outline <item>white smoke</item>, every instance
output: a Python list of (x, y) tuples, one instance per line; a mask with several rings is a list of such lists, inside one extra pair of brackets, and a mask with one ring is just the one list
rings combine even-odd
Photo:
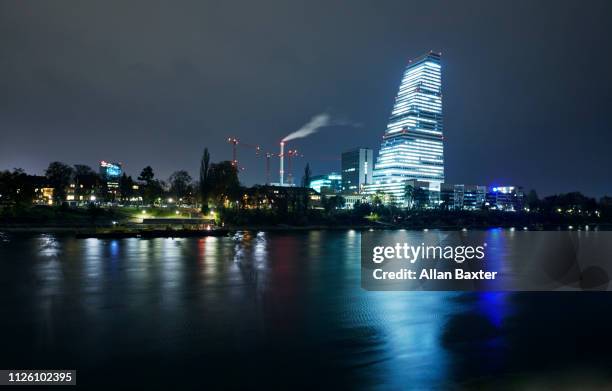
[(310, 121), (297, 130), (284, 137), (282, 141), (285, 142), (295, 139), (302, 138), (306, 137), (317, 132), (320, 128), (332, 125), (333, 124), (330, 115), (326, 113), (322, 113), (312, 117)]
[(332, 118), (330, 114), (326, 113), (323, 113), (313, 116), (310, 121), (297, 130), (291, 133), (281, 140), (283, 142), (306, 137), (319, 131), (319, 129), (330, 126), (341, 126), (360, 127), (362, 124), (349, 121), (344, 119)]

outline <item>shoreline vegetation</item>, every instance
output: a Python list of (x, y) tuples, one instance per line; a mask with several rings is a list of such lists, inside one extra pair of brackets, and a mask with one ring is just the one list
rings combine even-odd
[[(218, 227), (228, 231), (278, 231), (400, 229), (416, 230), (429, 229), (452, 230), (471, 229), (508, 228), (536, 230), (583, 229), (587, 226), (592, 229), (612, 230), (612, 223), (606, 214), (600, 216), (563, 213), (482, 211), (408, 210), (385, 207), (366, 211), (352, 210), (337, 210), (332, 213), (316, 210), (310, 210), (300, 214), (290, 213), (281, 215), (264, 210), (219, 210), (216, 218)], [(43, 206), (34, 206), (15, 210), (0, 209), (0, 231), (20, 233), (75, 233), (98, 230), (130, 232), (151, 229), (141, 223), (143, 215), (137, 215), (139, 208), (75, 208)], [(178, 209), (156, 208), (147, 208), (147, 217), (173, 217), (179, 214)], [(169, 219), (169, 223), (158, 224), (156, 229), (166, 229), (170, 231), (186, 231), (194, 229), (181, 224), (172, 223)], [(181, 210), (181, 214), (190, 214)]]

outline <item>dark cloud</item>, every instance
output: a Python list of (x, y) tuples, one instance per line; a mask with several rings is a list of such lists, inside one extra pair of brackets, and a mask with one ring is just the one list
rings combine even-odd
[[(430, 49), (442, 50), (447, 179), (451, 182), (482, 183), (509, 182), (537, 188), (543, 193), (578, 190), (594, 195), (612, 193), (610, 177), (612, 135), (607, 114), (612, 100), (610, 3), (605, 1), (573, 2), (547, 1), (490, 2), (324, 1), (291, 2), (171, 1), (122, 1), (106, 2), (56, 1), (0, 1), (0, 168), (22, 167), (32, 172), (41, 172), (50, 159), (94, 165), (101, 159), (120, 160), (133, 175), (150, 163), (163, 178), (183, 167), (195, 174), (202, 148), (210, 147), (213, 160), (230, 159), (232, 150), (225, 140), (229, 134), (276, 152), (278, 141), (318, 113), (327, 112), (364, 125), (360, 127), (331, 127), (293, 144), (306, 155), (296, 166), (297, 175), (308, 160), (316, 173), (339, 169), (339, 152), (359, 144), (378, 148), (406, 60)], [(247, 183), (263, 180), (265, 163), (247, 148), (238, 151), (246, 168), (241, 178)]]

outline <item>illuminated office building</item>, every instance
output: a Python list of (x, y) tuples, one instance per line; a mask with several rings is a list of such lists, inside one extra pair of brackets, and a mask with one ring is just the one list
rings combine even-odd
[(487, 186), (477, 185), (455, 184), (441, 183), (440, 195), (441, 207), (447, 210), (478, 210), (484, 207), (487, 190)]
[(441, 76), (441, 61), (440, 54), (431, 52), (411, 61), (404, 72), (374, 169), (372, 183), (366, 186), (366, 193), (382, 192), (390, 195), (396, 203), (404, 203), (406, 182), (410, 179), (429, 182), (431, 191), (438, 191), (444, 179), (442, 105)]
[(524, 193), (522, 187), (514, 186), (492, 186), (489, 187), (486, 195), (485, 206), (490, 209), (496, 209), (506, 211), (518, 211), (524, 209)]
[(105, 184), (107, 189), (107, 199), (114, 201), (118, 198), (119, 194), (119, 180), (123, 172), (121, 163), (102, 161), (101, 160), (99, 170), (100, 176)]
[(341, 154), (342, 184), (342, 191), (349, 193), (357, 193), (363, 191), (363, 186), (372, 182), (373, 160), (373, 153), (372, 149), (366, 148), (356, 148), (345, 152)]
[(341, 191), (341, 175), (332, 172), (332, 173), (325, 175), (317, 175), (312, 177), (310, 181), (309, 187), (320, 193), (320, 192), (325, 191), (333, 193), (337, 193)]

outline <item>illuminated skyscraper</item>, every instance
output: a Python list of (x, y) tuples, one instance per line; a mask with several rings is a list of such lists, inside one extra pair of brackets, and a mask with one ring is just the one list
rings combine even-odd
[(441, 76), (441, 61), (440, 54), (431, 52), (411, 61), (404, 72), (374, 169), (372, 185), (366, 186), (366, 192), (371, 194), (379, 191), (392, 195), (395, 201), (401, 203), (404, 199), (406, 181), (412, 179), (429, 182), (431, 191), (439, 191), (440, 183), (444, 181), (443, 138)]

